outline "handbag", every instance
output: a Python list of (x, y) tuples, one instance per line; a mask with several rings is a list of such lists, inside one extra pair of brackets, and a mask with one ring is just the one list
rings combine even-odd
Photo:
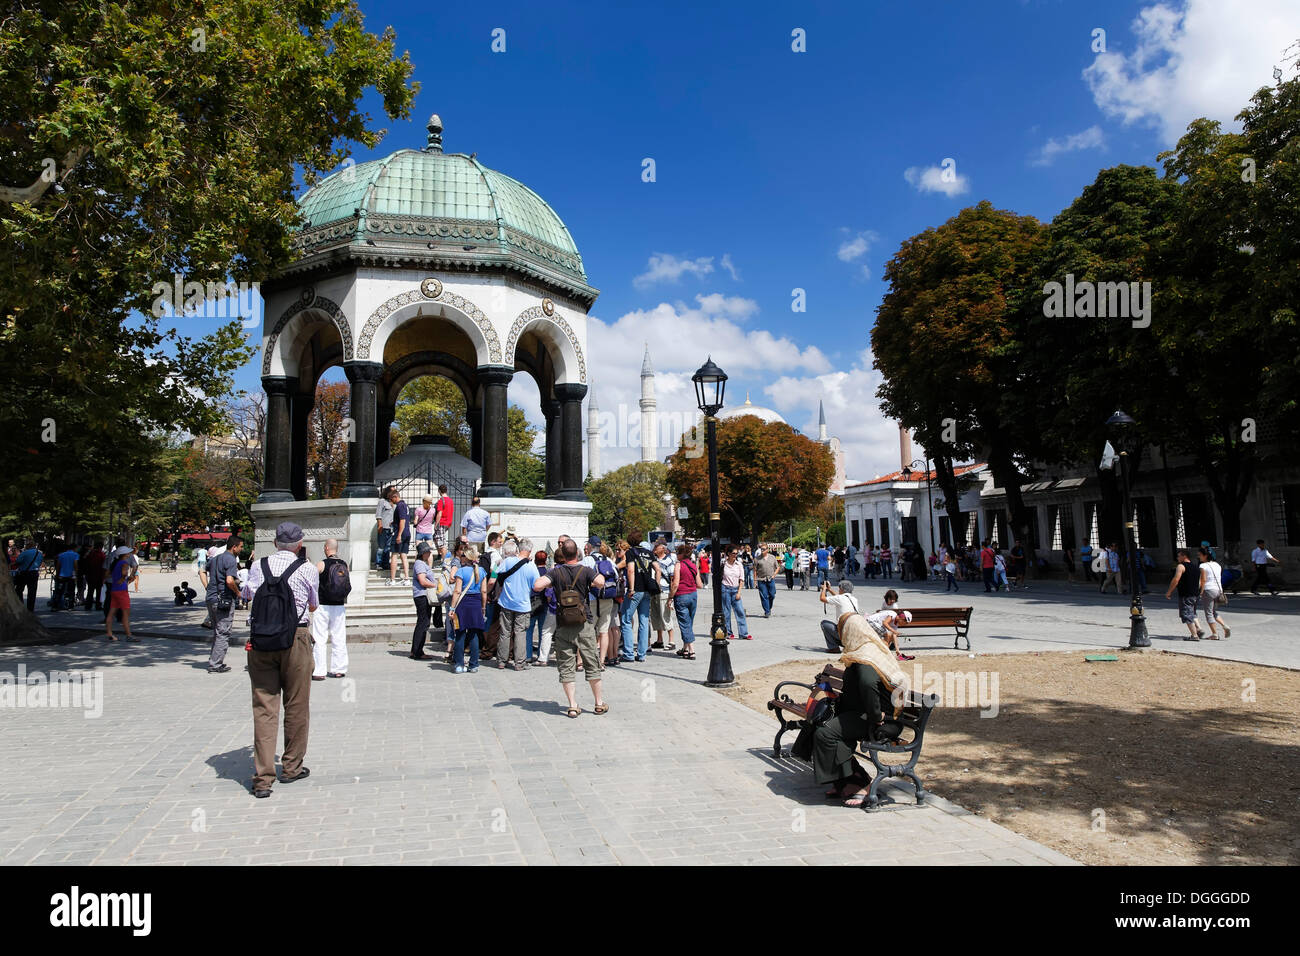
[(1215, 598), (1213, 603), (1217, 606), (1226, 606), (1230, 603), (1227, 594), (1223, 587), (1220, 573), (1216, 575), (1216, 582), (1219, 587), (1219, 593)]

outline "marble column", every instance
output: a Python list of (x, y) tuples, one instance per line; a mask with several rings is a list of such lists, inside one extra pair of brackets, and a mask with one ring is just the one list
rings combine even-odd
[(307, 500), (308, 432), (310, 414), (314, 405), (314, 394), (295, 391), (291, 397), (291, 411), (292, 419), (291, 428), (290, 489), (295, 500)]
[(587, 501), (583, 486), (582, 402), (588, 387), (579, 383), (567, 383), (554, 386), (555, 397), (561, 402), (561, 447), (560, 452), (561, 474), (561, 488), (557, 497), (564, 500)]
[(378, 497), (378, 489), (374, 481), (377, 415), (377, 385), (384, 368), (382, 363), (361, 361), (344, 362), (343, 368), (351, 386), (350, 416), (355, 424), (354, 440), (348, 448), (348, 481), (343, 493), (345, 497)]
[(507, 434), (508, 385), (513, 377), (513, 371), (499, 366), (486, 366), (478, 368), (478, 377), (483, 389), (482, 438), (482, 482), (479, 496), (486, 497), (513, 497), (508, 485)]
[(544, 399), (541, 403), (546, 425), (545, 440), (545, 496), (552, 499), (558, 496), (562, 488), (561, 460), (562, 456), (562, 431), (561, 418), (562, 402), (554, 399)]
[(391, 428), (395, 418), (395, 404), (378, 403), (377, 408), (376, 437), (375, 442), (376, 447), (375, 456), (376, 465), (391, 458), (390, 448)]
[(263, 486), (258, 502), (286, 502), (295, 500), (291, 488), (292, 428), (292, 395), (298, 388), (298, 378), (289, 376), (263, 376), (262, 382), (267, 398), (264, 443), (264, 469)]
[(483, 432), (483, 407), (467, 407), (466, 414), (471, 433), (470, 438), (470, 458), (475, 464), (482, 465), (483, 461), (483, 444), (482, 440)]

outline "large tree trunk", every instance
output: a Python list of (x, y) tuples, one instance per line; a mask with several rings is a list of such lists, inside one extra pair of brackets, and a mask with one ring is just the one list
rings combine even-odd
[(1036, 546), (1029, 536), (1030, 526), (1029, 515), (1021, 492), (1020, 477), (1009, 449), (1000, 440), (991, 446), (988, 458), (996, 484), (1004, 489), (1011, 521), (1011, 529), (1014, 540), (1019, 542), (1024, 550), (1026, 573), (1031, 576), (1036, 576), (1035, 558)]
[(950, 522), (950, 534), (952, 539), (947, 543), (954, 548), (965, 545), (965, 527), (961, 526), (960, 495), (953, 460), (949, 457), (936, 457), (934, 461), (935, 481), (944, 493), (945, 509)]
[(1198, 463), (1210, 486), (1214, 502), (1223, 523), (1223, 548), (1225, 561), (1236, 558), (1241, 536), (1240, 512), (1254, 483), (1256, 462), (1253, 449), (1249, 452), (1228, 432), (1223, 435), (1225, 452), (1223, 461), (1217, 463), (1213, 458), (1208, 443), (1203, 441), (1197, 451)]
[(0, 573), (0, 646), (34, 640), (51, 638), (50, 634), (37, 616), (27, 610), (26, 606), (19, 598), (11, 575), (7, 573)]

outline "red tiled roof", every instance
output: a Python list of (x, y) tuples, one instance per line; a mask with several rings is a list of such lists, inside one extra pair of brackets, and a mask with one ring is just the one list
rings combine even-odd
[[(928, 479), (932, 482), (937, 479), (937, 471), (913, 471), (910, 475), (905, 477), (901, 470), (871, 480), (847, 485), (846, 488), (861, 487), (892, 482), (923, 482)], [(959, 466), (954, 469), (955, 476), (960, 476), (986, 467), (986, 463), (975, 463), (969, 465)]]

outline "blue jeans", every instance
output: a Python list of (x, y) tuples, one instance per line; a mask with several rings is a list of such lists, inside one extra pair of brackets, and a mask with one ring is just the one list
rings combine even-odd
[[(722, 589), (724, 620), (728, 634), (736, 633), (739, 638), (743, 639), (748, 636), (747, 619), (737, 588), (729, 587), (724, 585)], [(737, 631), (732, 632), (732, 619), (733, 609), (735, 614)]]
[(645, 592), (632, 592), (625, 597), (622, 606), (621, 619), (622, 641), (622, 658), (630, 661), (633, 657), (633, 629), (637, 630), (635, 656), (643, 658), (649, 653), (649, 601)]
[(674, 599), (675, 608), (679, 630), (683, 644), (688, 647), (696, 640), (693, 631), (693, 623), (698, 603), (698, 592), (691, 592), (686, 594), (679, 594)]
[(390, 528), (379, 530), (378, 537), (376, 555), (376, 565), (382, 570), (387, 570), (392, 548), (393, 534), (393, 530)]
[(761, 580), (757, 582), (757, 586), (760, 602), (765, 615), (770, 614), (774, 601), (776, 590), (776, 586), (774, 578), (767, 580)]
[(818, 582), (818, 586), (828, 583), (828, 569), (825, 567), (817, 567)]
[(454, 661), (456, 666), (465, 666), (464, 654), (468, 637), (470, 654), (468, 668), (479, 667), (480, 640), (484, 632), (477, 629), (462, 629), (456, 631), (454, 646)]
[(755, 585), (754, 575), (752, 566), (744, 568), (744, 586), (747, 588), (753, 588)]
[(945, 592), (951, 589), (954, 592), (959, 590), (957, 584), (954, 573), (950, 572), (945, 572), (947, 582), (945, 588)]
[(884, 578), (892, 578), (893, 575), (892, 560), (884, 560), (881, 563)]
[(540, 650), (540, 641), (542, 629), (547, 611), (544, 607), (540, 612), (533, 612), (530, 617), (525, 637), (525, 648), (527, 657), (531, 660), (534, 655), (534, 649), (533, 636), (535, 627), (539, 643), (535, 649)]

